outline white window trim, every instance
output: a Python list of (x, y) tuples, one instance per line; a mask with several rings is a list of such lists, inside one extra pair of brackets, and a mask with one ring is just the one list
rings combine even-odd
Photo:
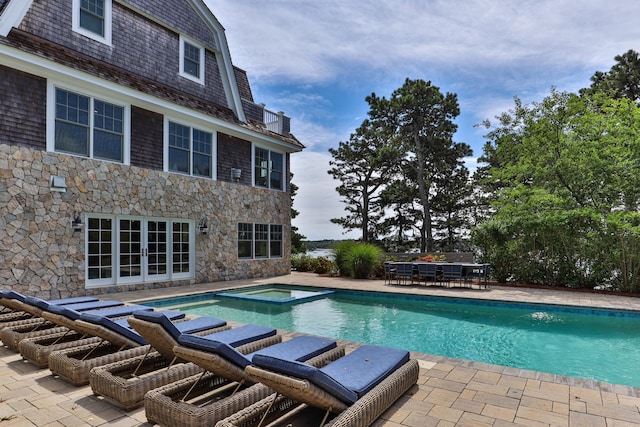
[[(287, 185), (287, 173), (286, 175), (287, 167), (287, 157), (285, 152), (277, 150), (258, 144), (253, 143), (252, 149), (251, 166), (251, 173), (252, 185), (253, 187), (267, 189), (275, 191), (286, 191)], [(282, 155), (283, 160), (282, 167), (282, 188), (278, 189), (270, 187), (270, 176), (268, 180), (269, 185), (267, 187), (257, 186), (256, 183), (255, 178), (256, 163), (255, 165), (256, 157), (256, 148), (267, 150), (269, 153), (274, 152)]]
[(105, 33), (104, 37), (81, 27), (80, 26), (80, 5), (81, 0), (73, 0), (72, 4), (73, 9), (72, 16), (72, 30), (89, 38), (112, 47), (112, 0), (105, 0)]
[[(205, 49), (203, 45), (199, 43), (194, 40), (183, 35), (180, 35), (179, 44), (179, 75), (190, 80), (203, 85), (205, 84)], [(184, 71), (184, 48), (185, 42), (199, 48), (200, 53), (199, 70), (199, 77), (194, 76)]]
[[(164, 120), (164, 124), (163, 159), (163, 172), (174, 173), (186, 176), (197, 178), (217, 180), (217, 132), (211, 129), (206, 126), (202, 126), (185, 121), (172, 118), (165, 115)], [(191, 158), (191, 163), (190, 165), (191, 171), (187, 174), (169, 169), (169, 126), (170, 122), (184, 126), (189, 127), (192, 131), (189, 150)], [(193, 130), (194, 128), (198, 130), (211, 133), (212, 134), (211, 173), (211, 178), (193, 174)]]
[[(96, 159), (94, 160), (126, 165), (130, 165), (130, 151), (131, 147), (130, 143), (131, 113), (131, 108), (130, 104), (122, 102), (116, 99), (90, 93), (66, 86), (57, 84), (49, 79), (47, 83), (46, 143), (47, 151), (57, 153), (55, 149), (56, 101), (56, 89), (60, 89), (91, 98), (91, 104), (96, 99), (124, 108), (123, 117), (123, 158), (121, 162), (105, 159)], [(61, 154), (84, 158), (94, 159), (92, 142), (93, 134), (91, 131), (91, 148), (89, 157), (87, 157), (65, 152)], [(93, 113), (90, 116), (90, 129), (93, 131)]]
[[(112, 220), (112, 238), (111, 242), (112, 246), (112, 277), (107, 279), (89, 279), (89, 266), (87, 260), (85, 262), (85, 289), (109, 286), (117, 286), (138, 283), (142, 283), (164, 281), (170, 281), (195, 278), (196, 259), (195, 232), (195, 223), (193, 220), (174, 218), (141, 217), (135, 216), (101, 214), (85, 214), (83, 220), (86, 225), (89, 218), (107, 218)], [(135, 278), (119, 277), (119, 257), (118, 246), (119, 248), (120, 222), (121, 219), (125, 219), (138, 220), (142, 221), (142, 233), (147, 234), (147, 221), (166, 221), (168, 224), (167, 234), (169, 239), (167, 243), (168, 248), (172, 246), (172, 228), (174, 222), (185, 222), (189, 223), (189, 241), (190, 265), (188, 273), (173, 273), (171, 256), (167, 260), (167, 274), (161, 277), (155, 276), (151, 276), (145, 280), (146, 275), (142, 274), (142, 281)], [(85, 261), (88, 258), (88, 247), (89, 243), (88, 236), (88, 227), (84, 227), (85, 239)], [(147, 244), (145, 235), (143, 242)]]

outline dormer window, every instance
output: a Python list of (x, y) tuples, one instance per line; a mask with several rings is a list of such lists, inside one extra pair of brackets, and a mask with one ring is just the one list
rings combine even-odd
[(180, 75), (184, 77), (204, 85), (204, 47), (192, 40), (181, 36), (180, 39)]
[(73, 0), (73, 30), (85, 36), (97, 41), (110, 45), (111, 43), (111, 34), (112, 0)]

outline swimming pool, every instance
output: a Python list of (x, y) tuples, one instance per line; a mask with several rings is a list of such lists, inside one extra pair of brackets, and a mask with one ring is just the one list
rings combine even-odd
[(206, 301), (202, 295), (152, 302), (152, 305), (169, 306), (194, 314), (212, 316), (245, 323), (252, 323), (317, 335), (406, 349), (420, 352), (538, 371), (640, 387), (640, 313), (543, 305), (367, 292), (336, 290), (325, 298), (292, 305), (275, 305), (257, 301), (230, 299), (209, 294)]

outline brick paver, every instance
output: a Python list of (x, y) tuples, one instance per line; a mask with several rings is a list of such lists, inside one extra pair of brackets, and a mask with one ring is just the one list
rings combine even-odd
[[(640, 425), (640, 389), (505, 367), (412, 352), (412, 357), (418, 359), (421, 367), (418, 384), (412, 388), (374, 423), (373, 427), (478, 426), (506, 427), (521, 426), (574, 426), (615, 427)], [(0, 427), (44, 426), (51, 427), (99, 426), (105, 425), (123, 427), (147, 425), (143, 408), (126, 413), (107, 402), (93, 395), (89, 386), (73, 387), (52, 376), (48, 370), (38, 369), (23, 361), (19, 355), (4, 347), (0, 347)], [(132, 301), (215, 290), (230, 287), (268, 283), (282, 283), (341, 288), (529, 302), (640, 310), (640, 299), (607, 295), (496, 286), (486, 290), (455, 289), (384, 286), (380, 280), (356, 280), (321, 277), (306, 273), (295, 273), (283, 277), (196, 285), (189, 287), (159, 289), (110, 294), (109, 298)]]

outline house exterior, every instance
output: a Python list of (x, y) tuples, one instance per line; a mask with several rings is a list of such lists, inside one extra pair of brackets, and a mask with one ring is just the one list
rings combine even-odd
[(272, 113), (254, 102), (246, 72), (233, 66), (223, 27), (201, 0), (0, 0), (0, 286), (44, 297), (69, 296), (288, 274), (290, 269), (290, 199), (289, 176), (290, 154), (303, 150), (303, 146), (290, 132), (290, 120), (282, 113)]

